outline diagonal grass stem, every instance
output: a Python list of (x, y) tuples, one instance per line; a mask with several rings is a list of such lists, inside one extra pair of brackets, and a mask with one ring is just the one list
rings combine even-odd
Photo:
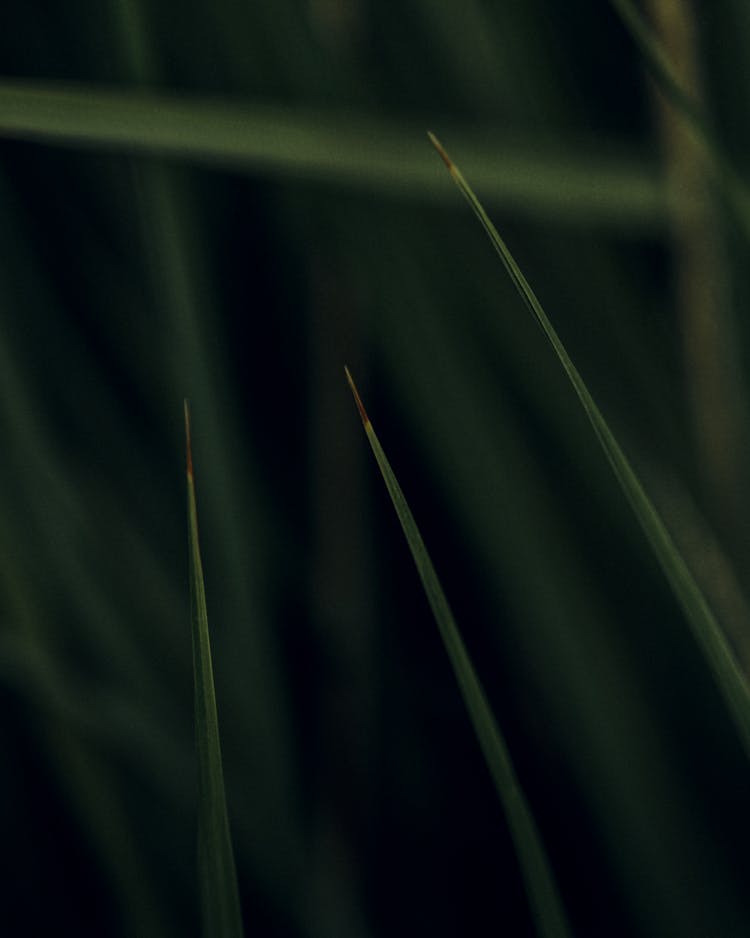
[(200, 551), (192, 455), (189, 407), (185, 400), (187, 499), (189, 528), (191, 604), (195, 698), (195, 722), (198, 763), (198, 871), (204, 934), (207, 938), (242, 938), (243, 934), (235, 865), (226, 805), (221, 750), (202, 564)]
[(505, 812), (519, 859), (532, 911), (541, 938), (567, 938), (570, 934), (561, 902), (536, 825), (514, 770), (507, 747), (490, 709), (486, 696), (466, 649), (419, 530), (403, 493), (372, 426), (350, 373), (347, 367), (346, 375), (357, 405), (367, 436), (398, 517), (458, 682), (462, 696)]
[(712, 671), (739, 733), (746, 752), (750, 756), (750, 689), (729, 645), (703, 594), (606, 421), (531, 287), (470, 185), (435, 136), (430, 132), (429, 138), (444, 162), (451, 176), (485, 230), (525, 304), (545, 334), (558, 357), (587, 415), (617, 478), (624, 491), (685, 614), (695, 639)]

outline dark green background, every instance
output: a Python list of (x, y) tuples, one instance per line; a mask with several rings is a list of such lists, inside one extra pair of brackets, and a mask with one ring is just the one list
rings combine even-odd
[[(531, 935), (532, 927), (510, 837), (407, 551), (343, 378), (348, 362), (420, 526), (497, 715), (545, 841), (576, 935), (733, 935), (749, 933), (747, 765), (718, 692), (564, 377), (424, 135), (432, 128), (468, 176), (501, 174), (509, 155), (524, 167), (515, 196), (488, 198), (488, 207), (645, 482), (679, 527), (688, 495), (721, 536), (742, 581), (749, 519), (721, 517), (693, 445), (652, 93), (633, 44), (607, 3), (327, 0), (23, 3), (3, 11), (0, 50), (2, 76), (205, 96), (341, 128), (342, 149), (377, 147), (376, 129), (387, 127), (396, 155), (422, 147), (435, 184), (337, 177), (341, 154), (331, 143), (329, 175), (201, 167), (182, 160), (0, 140), (0, 925), (3, 935), (196, 936), (195, 789), (181, 399), (192, 400), (196, 478), (228, 796), (248, 936)], [(747, 150), (750, 32), (743, 0), (694, 3), (712, 124), (739, 161)], [(739, 362), (746, 350), (747, 246), (727, 213), (722, 227)], [(572, 172), (595, 180), (602, 164), (613, 173), (598, 202), (566, 197)], [(618, 180), (634, 176), (655, 195), (631, 212)], [(558, 181), (551, 196), (534, 173), (541, 160)]]

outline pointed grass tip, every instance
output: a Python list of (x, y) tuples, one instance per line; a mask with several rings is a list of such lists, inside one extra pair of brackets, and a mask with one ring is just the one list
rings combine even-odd
[(443, 161), (449, 172), (453, 175), (455, 171), (455, 166), (442, 145), (435, 135), (429, 130), (427, 134), (430, 141)]
[(186, 440), (186, 469), (189, 479), (193, 480), (192, 446), (191, 441), (191, 429), (189, 404), (187, 398), (184, 398), (184, 405), (185, 436)]
[(354, 397), (356, 403), (364, 426), (366, 428), (370, 425), (370, 421), (359, 394), (351, 374), (347, 366), (344, 368), (347, 380)]

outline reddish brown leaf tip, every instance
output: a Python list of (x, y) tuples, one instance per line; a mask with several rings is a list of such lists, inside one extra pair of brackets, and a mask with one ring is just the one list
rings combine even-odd
[(189, 405), (187, 399), (184, 399), (184, 412), (185, 426), (186, 448), (186, 469), (189, 479), (193, 480), (192, 446), (191, 443), (191, 430)]
[(454, 164), (440, 142), (434, 134), (428, 131), (428, 138), (440, 156), (449, 171), (453, 174), (454, 168)]
[(364, 407), (357, 389), (350, 372), (347, 366), (345, 366), (345, 372), (349, 385), (354, 397), (364, 426), (367, 428), (370, 424), (369, 418)]

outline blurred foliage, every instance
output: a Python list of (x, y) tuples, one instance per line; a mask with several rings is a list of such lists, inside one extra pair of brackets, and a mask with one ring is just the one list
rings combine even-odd
[[(678, 210), (672, 216), (663, 120), (630, 37), (608, 4), (417, 1), (407, 6), (358, 0), (279, 0), (274, 4), (29, 3), (8, 10), (0, 39), (0, 73), (12, 81), (74, 84), (93, 107), (112, 91), (153, 101), (152, 132), (173, 127), (166, 104), (182, 107), (179, 139), (157, 146), (152, 138), (103, 144), (44, 146), (10, 124), (30, 113), (6, 81), (0, 90), (0, 659), (4, 934), (197, 936), (194, 755), (181, 400), (189, 396), (226, 788), (248, 936), (533, 934), (513, 847), (396, 522), (366, 449), (342, 372), (350, 364), (422, 531), (502, 728), (549, 854), (576, 935), (740, 935), (748, 933), (746, 762), (717, 690), (561, 371), (427, 142), (425, 130), (436, 130), (488, 206), (743, 656), (748, 634), (742, 585), (750, 570), (744, 473), (748, 435), (741, 379), (731, 386), (730, 474), (718, 477), (694, 415), (694, 360), (686, 356)], [(747, 12), (741, 0), (695, 1), (692, 8), (707, 112), (731, 154), (747, 153)], [(748, 292), (746, 239), (719, 203), (714, 227), (723, 262), (712, 269), (728, 341), (741, 378), (749, 336), (741, 314)], [(212, 125), (235, 156), (223, 160), (210, 146)]]

